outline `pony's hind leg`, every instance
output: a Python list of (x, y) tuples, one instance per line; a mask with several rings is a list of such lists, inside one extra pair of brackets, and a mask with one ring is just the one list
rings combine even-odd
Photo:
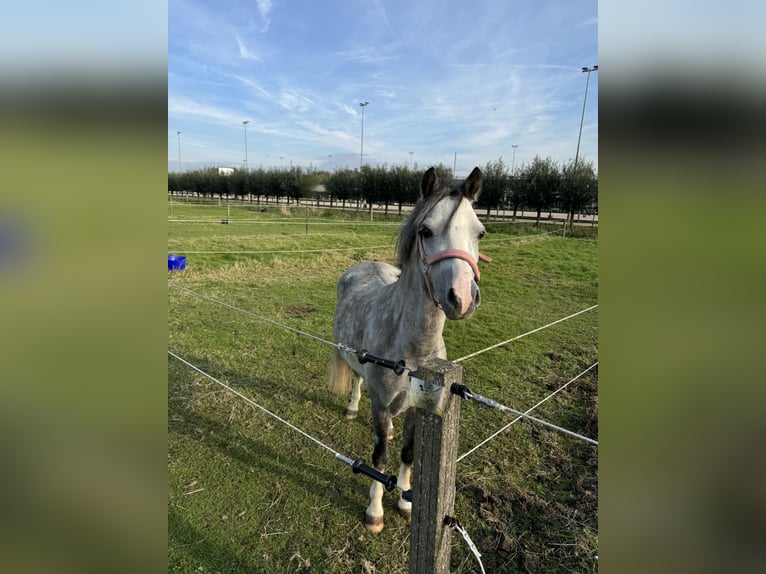
[(361, 386), (363, 382), (363, 378), (355, 373), (352, 375), (352, 392), (350, 401), (345, 413), (346, 419), (355, 419), (358, 414), (358, 408), (361, 395)]

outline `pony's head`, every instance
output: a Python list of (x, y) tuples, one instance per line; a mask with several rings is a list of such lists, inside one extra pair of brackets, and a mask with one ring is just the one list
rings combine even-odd
[(477, 166), (465, 180), (441, 183), (433, 167), (426, 171), (420, 184), (421, 196), (402, 230), (397, 247), (398, 261), (400, 267), (416, 262), (422, 272), (426, 289), (432, 301), (445, 312), (447, 318), (455, 320), (465, 319), (471, 316), (480, 303), (478, 259), (479, 255), (478, 244), (485, 231), (472, 206), (481, 191), (482, 173)]

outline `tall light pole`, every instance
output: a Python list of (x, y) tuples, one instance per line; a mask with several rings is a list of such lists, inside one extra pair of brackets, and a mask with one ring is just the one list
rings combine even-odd
[(177, 131), (178, 143), (178, 171), (181, 172), (181, 142), (180, 137), (181, 131)]
[(598, 67), (599, 66), (595, 65), (590, 68), (586, 67), (582, 67), (581, 72), (587, 73), (586, 85), (583, 106), (577, 146), (576, 154), (575, 159), (574, 166), (575, 170), (578, 162), (580, 143), (586, 105), (589, 82), (589, 78), (591, 71), (598, 71)]
[(512, 174), (514, 173), (515, 161), (516, 149), (518, 146), (518, 144), (512, 144), (513, 152), (512, 166), (511, 173)]
[(362, 109), (361, 132), (360, 160), (360, 172), (362, 167), (363, 161), (363, 145), (364, 123), (364, 108), (370, 103), (366, 101), (364, 102), (360, 102), (359, 105)]
[(242, 121), (244, 128), (245, 156), (245, 170), (248, 171), (248, 162), (247, 141), (247, 131), (246, 127), (249, 122), (250, 124), (250, 120), (244, 120), (243, 123)]
[(414, 152), (412, 151), (409, 152), (410, 158), (410, 169), (412, 169), (412, 160)]

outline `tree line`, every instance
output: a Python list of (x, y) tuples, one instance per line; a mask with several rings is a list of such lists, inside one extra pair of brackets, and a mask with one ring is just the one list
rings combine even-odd
[[(235, 170), (228, 175), (220, 174), (217, 168), (213, 168), (168, 174), (168, 189), (170, 193), (191, 192), (202, 197), (222, 197), (254, 198), (260, 203), (260, 198), (300, 202), (312, 196), (311, 191), (321, 184), (325, 187), (324, 196), (328, 197), (331, 205), (335, 202), (345, 207), (348, 202), (355, 202), (358, 208), (364, 203), (370, 206), (374, 203), (383, 206), (386, 212), (393, 205), (400, 206), (417, 202), (422, 171), (408, 166), (366, 166), (359, 169), (344, 169), (331, 173), (308, 168)], [(598, 181), (592, 162), (572, 161), (559, 165), (550, 158), (543, 159), (538, 156), (531, 163), (520, 165), (512, 174), (502, 158), (488, 162), (482, 169), (484, 177), (482, 193), (477, 202), (478, 208), (487, 210), (487, 216), (494, 209), (512, 210), (514, 218), (519, 210), (536, 211), (538, 222), (543, 212), (557, 211), (567, 213), (571, 222), (577, 213), (597, 211)], [(440, 164), (434, 166), (440, 179), (451, 179), (454, 175), (449, 167)]]

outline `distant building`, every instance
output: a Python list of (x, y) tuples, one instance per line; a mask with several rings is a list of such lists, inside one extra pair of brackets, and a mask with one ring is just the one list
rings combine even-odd
[(218, 167), (218, 174), (221, 175), (230, 175), (234, 172), (234, 168), (228, 167)]

